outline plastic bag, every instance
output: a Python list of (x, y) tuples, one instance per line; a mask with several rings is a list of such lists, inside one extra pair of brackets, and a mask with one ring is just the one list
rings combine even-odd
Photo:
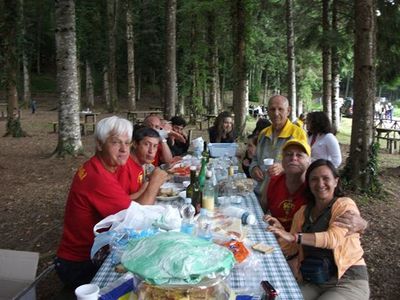
[[(165, 206), (151, 205), (141, 205), (133, 201), (128, 209), (123, 210), (113, 215), (107, 217), (94, 226), (95, 239), (91, 251), (91, 259), (93, 260), (97, 252), (106, 245), (111, 245), (111, 251), (113, 256), (113, 262), (117, 263), (120, 258), (122, 251), (126, 245), (128, 239), (132, 239), (145, 237), (153, 235), (157, 230), (154, 228), (160, 228), (166, 230), (179, 230), (181, 223), (181, 217), (178, 209), (169, 205)], [(102, 229), (109, 229), (108, 231), (102, 232), (97, 232)]]
[(122, 257), (122, 263), (126, 269), (138, 275), (150, 283), (159, 285), (164, 284), (197, 284), (204, 278), (214, 278), (218, 276), (224, 276), (228, 275), (235, 262), (233, 254), (227, 249), (208, 241), (201, 239), (179, 232), (164, 232), (154, 236), (138, 240), (130, 241), (128, 246)]
[(151, 228), (156, 221), (163, 226), (163, 228), (168, 230), (179, 229), (181, 224), (181, 217), (178, 208), (175, 208), (169, 205), (165, 206), (155, 205), (141, 205), (133, 200), (128, 208), (105, 218), (94, 226), (94, 234), (97, 235), (100, 229), (107, 229), (116, 231), (120, 231), (126, 228), (138, 230), (143, 230)]
[[(237, 295), (242, 295), (261, 296), (263, 291), (260, 285), (260, 281), (264, 280), (263, 275), (263, 267), (259, 257), (260, 256), (250, 252), (250, 254), (244, 261), (240, 263), (235, 265), (234, 270), (235, 268), (234, 277), (235, 275), (236, 288), (234, 289)], [(253, 278), (249, 282), (248, 278)], [(229, 275), (233, 277), (233, 274)]]

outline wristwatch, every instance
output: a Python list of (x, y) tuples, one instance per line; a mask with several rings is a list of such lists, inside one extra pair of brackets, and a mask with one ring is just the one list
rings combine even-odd
[(302, 233), (298, 233), (297, 236), (298, 237), (297, 240), (297, 244), (301, 244), (302, 240), (302, 236), (303, 234)]

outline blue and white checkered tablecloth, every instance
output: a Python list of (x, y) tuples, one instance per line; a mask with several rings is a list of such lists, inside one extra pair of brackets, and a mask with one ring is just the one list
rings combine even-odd
[[(273, 252), (269, 254), (263, 254), (256, 251), (251, 251), (254, 256), (249, 262), (247, 260), (233, 269), (228, 279), (230, 287), (236, 291), (248, 290), (254, 287), (256, 290), (262, 280), (268, 280), (275, 289), (279, 290), (279, 294), (278, 299), (303, 299), (300, 289), (281, 251), (276, 239), (273, 234), (265, 230), (266, 225), (262, 220), (263, 212), (255, 195), (251, 193), (244, 198), (239, 206), (254, 214), (258, 222), (249, 228), (248, 239), (254, 243), (261, 242), (275, 248)], [(105, 261), (91, 282), (96, 284), (101, 288), (111, 283), (120, 277), (120, 274), (114, 272), (114, 267), (109, 256)]]

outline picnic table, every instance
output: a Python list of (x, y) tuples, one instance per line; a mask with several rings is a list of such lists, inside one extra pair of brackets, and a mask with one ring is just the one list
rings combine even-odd
[[(238, 291), (243, 290), (249, 287), (258, 286), (261, 280), (268, 280), (275, 289), (279, 290), (279, 299), (303, 299), (300, 289), (273, 234), (265, 230), (266, 225), (262, 220), (263, 212), (254, 193), (248, 193), (242, 200), (239, 206), (245, 209), (256, 216), (257, 223), (249, 227), (248, 238), (255, 243), (261, 242), (274, 247), (274, 251), (269, 254), (264, 254), (252, 251), (260, 263), (259, 267), (252, 269), (253, 275), (249, 276), (238, 268), (234, 268), (227, 280), (229, 285), (233, 290)], [(121, 274), (115, 272), (110, 256), (109, 255), (91, 282), (96, 284), (101, 288), (110, 284), (119, 278)]]
[(208, 115), (203, 115), (196, 121), (196, 125), (199, 125), (199, 129), (202, 130), (203, 130), (203, 122), (206, 121), (208, 126), (207, 128), (210, 128), (210, 124), (211, 122), (211, 126), (215, 120), (217, 116), (218, 115), (210, 114), (206, 114)]
[(95, 112), (89, 111), (82, 111), (79, 113), (80, 117), (81, 131), (82, 135), (87, 135), (89, 128), (94, 134), (96, 126), (97, 122), (97, 115), (99, 115), (100, 114)]
[[(81, 135), (87, 135), (89, 131), (90, 132), (94, 133), (95, 131), (96, 126), (97, 122), (97, 117), (100, 113), (88, 111), (82, 111), (80, 112), (79, 113), (80, 119), (80, 123)], [(53, 121), (55, 122), (50, 122), (50, 126), (51, 125), (53, 129), (53, 133), (57, 133), (58, 131), (58, 125), (59, 125), (58, 121)]]
[(387, 144), (386, 146), (390, 153), (392, 154), (397, 148), (397, 142), (400, 142), (400, 128), (393, 127), (391, 128), (379, 127), (375, 127), (376, 135), (376, 139), (379, 144), (380, 139), (385, 140), (386, 140)]
[(157, 110), (143, 110), (127, 111), (127, 119), (133, 122), (134, 123), (138, 123), (143, 122), (146, 116), (154, 114), (156, 115), (158, 114), (162, 114), (162, 110), (155, 109)]

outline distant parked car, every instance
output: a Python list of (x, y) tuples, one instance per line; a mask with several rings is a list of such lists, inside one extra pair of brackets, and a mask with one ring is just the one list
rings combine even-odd
[(343, 103), (343, 104), (340, 109), (342, 115), (346, 117), (350, 117), (351, 118), (353, 114), (353, 105), (354, 101), (353, 98), (349, 97), (346, 97)]

